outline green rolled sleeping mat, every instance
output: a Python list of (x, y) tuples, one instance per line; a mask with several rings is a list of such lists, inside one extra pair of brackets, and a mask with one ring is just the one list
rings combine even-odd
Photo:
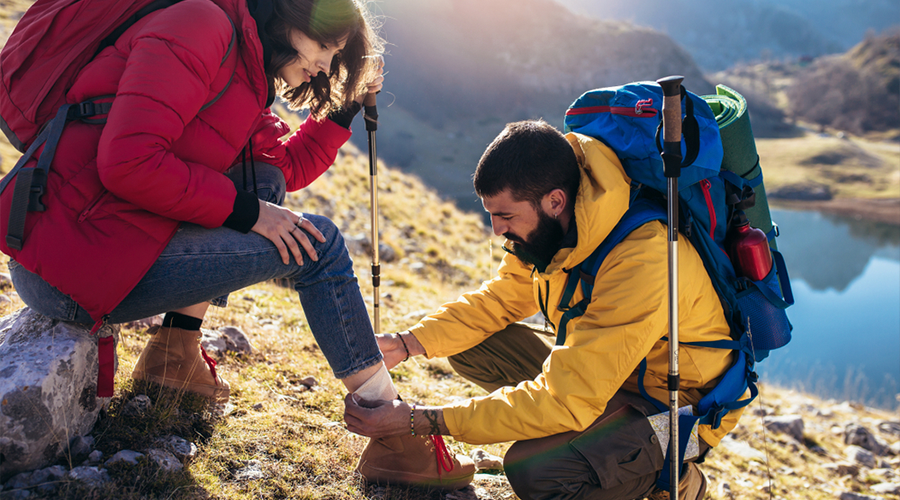
[(717, 95), (705, 95), (701, 96), (709, 105), (716, 117), (724, 150), (722, 168), (740, 176), (752, 184), (755, 194), (755, 206), (745, 211), (752, 226), (760, 229), (767, 234), (771, 249), (777, 249), (774, 236), (776, 230), (771, 218), (764, 185), (762, 181), (762, 172), (751, 126), (746, 99), (733, 89), (720, 84), (716, 88)]

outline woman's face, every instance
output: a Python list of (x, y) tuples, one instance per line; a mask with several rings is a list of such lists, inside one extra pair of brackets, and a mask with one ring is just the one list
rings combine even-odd
[(307, 83), (320, 72), (328, 74), (334, 57), (345, 45), (347, 41), (342, 41), (338, 44), (317, 42), (299, 30), (293, 30), (291, 34), (291, 42), (293, 47), (298, 53), (298, 57), (280, 70), (278, 75), (289, 87), (299, 87), (302, 83)]

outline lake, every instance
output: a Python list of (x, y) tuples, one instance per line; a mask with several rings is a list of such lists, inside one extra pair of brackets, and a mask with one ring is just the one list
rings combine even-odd
[(885, 409), (897, 409), (900, 390), (900, 227), (841, 218), (813, 212), (774, 210), (771, 217), (779, 226), (778, 249), (784, 254), (796, 303), (787, 312), (794, 327), (792, 341), (758, 365), (762, 381), (800, 390), (823, 397), (858, 402)]

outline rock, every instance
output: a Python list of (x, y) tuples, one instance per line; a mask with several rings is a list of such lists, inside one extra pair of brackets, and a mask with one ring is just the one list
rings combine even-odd
[(844, 461), (841, 462), (824, 464), (822, 468), (839, 477), (848, 475), (855, 476), (859, 473), (859, 467), (853, 463)]
[(869, 468), (874, 468), (877, 466), (875, 456), (869, 451), (856, 445), (852, 445), (847, 447), (845, 451), (848, 458), (851, 461), (865, 466)]
[(844, 433), (844, 443), (846, 444), (859, 446), (870, 451), (874, 454), (880, 456), (886, 455), (888, 451), (888, 446), (865, 427), (855, 423), (851, 423), (846, 426)]
[(266, 477), (262, 469), (262, 463), (258, 460), (250, 460), (246, 462), (246, 466), (234, 472), (234, 479), (237, 481), (247, 481), (263, 479)]
[(736, 440), (729, 435), (727, 435), (719, 442), (722, 449), (730, 453), (749, 460), (756, 460), (765, 461), (766, 457), (765, 453), (753, 448), (744, 442)]
[(88, 457), (88, 461), (92, 464), (96, 464), (100, 462), (102, 460), (103, 454), (100, 450), (95, 450), (90, 453)]
[(878, 430), (886, 434), (892, 434), (890, 435), (900, 436), (900, 422), (888, 421), (883, 421), (878, 424)]
[(170, 452), (183, 463), (187, 463), (196, 456), (198, 449), (196, 445), (178, 436), (171, 435), (157, 440), (155, 444), (161, 448), (169, 451)]
[(310, 389), (319, 385), (317, 380), (313, 376), (309, 376), (304, 378), (299, 382), (305, 387)]
[(717, 496), (721, 498), (728, 499), (734, 499), (734, 494), (729, 483), (727, 482), (723, 482), (718, 484), (717, 491)]
[(872, 492), (882, 494), (900, 495), (900, 483), (881, 483), (871, 486), (870, 488)]
[(108, 483), (110, 479), (106, 470), (90, 466), (80, 466), (74, 468), (68, 472), (67, 476), (71, 479), (82, 483), (92, 488), (100, 488), (103, 484)]
[(140, 418), (149, 414), (152, 410), (152, 402), (148, 396), (141, 394), (139, 394), (125, 404), (122, 409), (122, 414), (129, 417)]
[(225, 337), (218, 331), (203, 329), (201, 329), (201, 345), (208, 354), (218, 357), (223, 356), (227, 350), (227, 343)]
[(852, 492), (842, 492), (838, 498), (838, 500), (884, 500), (883, 498), (874, 496), (864, 495)]
[(502, 458), (491, 454), (482, 449), (473, 449), (469, 455), (475, 463), (477, 470), (503, 470), (503, 462)]
[(3, 435), (0, 439), (0, 481), (18, 472), (37, 469), (54, 461), (69, 446), (68, 437), (85, 435), (92, 429), (101, 410), (108, 406), (109, 398), (97, 398), (98, 337), (112, 337), (117, 344), (119, 328), (113, 325), (105, 325), (95, 336), (90, 333), (91, 326), (50, 320), (26, 307), (0, 320), (0, 423)]
[(786, 415), (784, 416), (772, 416), (764, 418), (764, 424), (767, 429), (791, 436), (797, 441), (802, 442), (803, 438), (804, 424), (801, 415)]
[(138, 465), (140, 459), (144, 457), (144, 454), (130, 450), (121, 450), (116, 453), (103, 464), (108, 467), (114, 464), (122, 462), (132, 465)]
[(150, 449), (148, 452), (149, 459), (157, 465), (163, 472), (173, 472), (183, 469), (183, 464), (171, 452), (159, 449)]
[(78, 457), (87, 456), (93, 448), (95, 441), (93, 437), (89, 436), (76, 436), (69, 444), (69, 452), (72, 457)]
[[(63, 466), (57, 465), (42, 469), (18, 474), (10, 479), (5, 486), (7, 489), (20, 490), (36, 489), (38, 493), (45, 494), (51, 493), (57, 489), (59, 483), (66, 475), (66, 470)], [(4, 493), (3, 498), (5, 498), (8, 493)]]
[(253, 347), (248, 337), (240, 328), (232, 326), (218, 328), (220, 333), (225, 336), (227, 350), (236, 352), (240, 354), (245, 354), (250, 355), (253, 351)]

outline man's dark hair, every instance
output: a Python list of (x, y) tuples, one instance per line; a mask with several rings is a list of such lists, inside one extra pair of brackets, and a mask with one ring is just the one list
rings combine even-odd
[(508, 188), (513, 198), (518, 201), (529, 201), (534, 207), (538, 207), (544, 195), (557, 188), (562, 189), (566, 192), (570, 204), (574, 202), (580, 182), (580, 171), (574, 151), (563, 134), (543, 120), (531, 120), (511, 123), (496, 137), (483, 154), (474, 174), (474, 188), (480, 198), (496, 196)]

